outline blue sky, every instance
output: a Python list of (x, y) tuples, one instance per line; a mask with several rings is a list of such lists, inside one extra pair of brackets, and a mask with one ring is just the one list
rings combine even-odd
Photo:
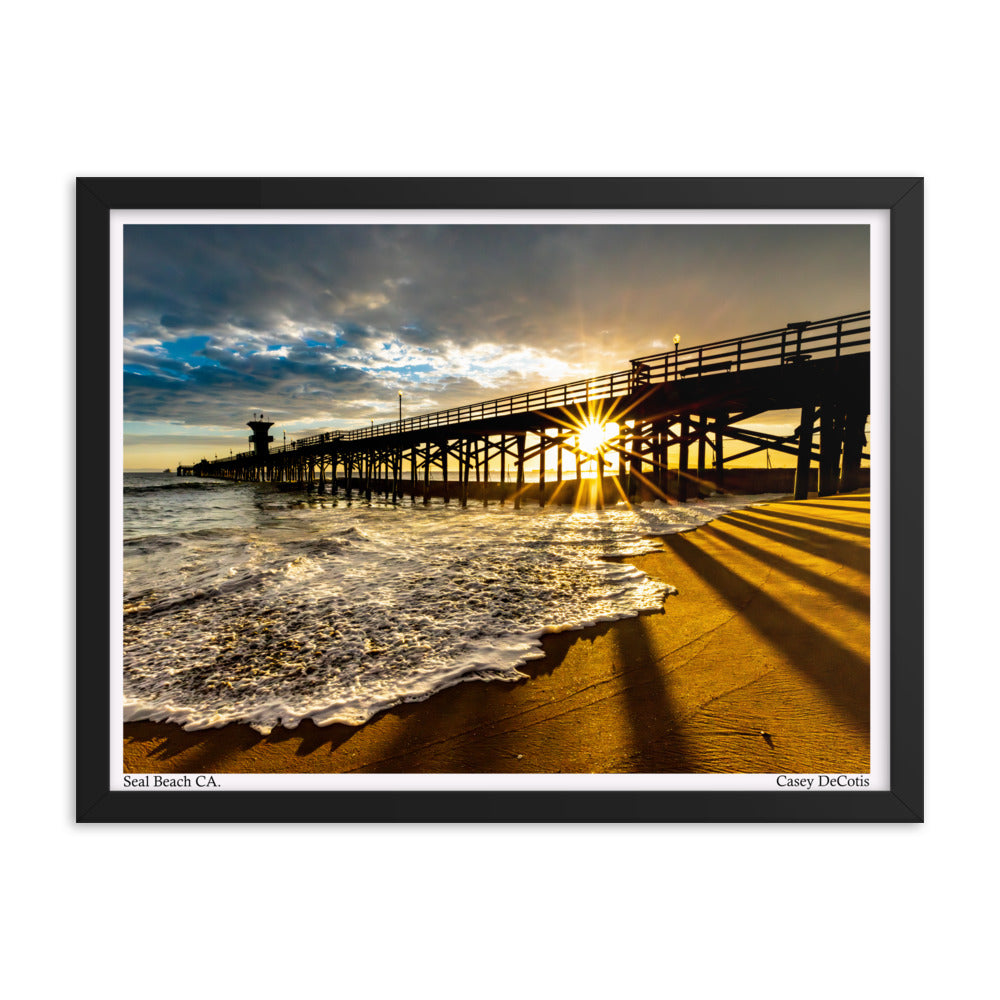
[(869, 240), (866, 226), (365, 225), (361, 226), (275, 225), (127, 225), (124, 240), (124, 364), (125, 468), (160, 468), (245, 449), (250, 413), (263, 410), (274, 423), (276, 439), (395, 418), (401, 390), (406, 416), (625, 368), (629, 358), (667, 348), (678, 333), (684, 346), (869, 308)]

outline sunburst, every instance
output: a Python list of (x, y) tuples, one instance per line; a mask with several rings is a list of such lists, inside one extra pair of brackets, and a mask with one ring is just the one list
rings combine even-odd
[(577, 449), (586, 455), (596, 456), (604, 450), (606, 442), (618, 435), (618, 425), (612, 422), (602, 422), (598, 420), (589, 420), (577, 430)]
[[(600, 476), (610, 474), (619, 497), (627, 506), (631, 506), (618, 476), (614, 470), (614, 459), (618, 464), (642, 457), (633, 448), (630, 437), (631, 427), (627, 421), (630, 413), (648, 397), (648, 393), (624, 407), (619, 406), (620, 400), (594, 400), (584, 404), (573, 404), (563, 408), (560, 416), (550, 412), (547, 416), (562, 428), (561, 435), (562, 447), (577, 455), (579, 473), (594, 471)], [(573, 501), (574, 512), (582, 506), (604, 507), (601, 480), (582, 475), (576, 486), (576, 496)], [(642, 482), (646, 478), (637, 474)], [(581, 461), (588, 469), (581, 468)]]

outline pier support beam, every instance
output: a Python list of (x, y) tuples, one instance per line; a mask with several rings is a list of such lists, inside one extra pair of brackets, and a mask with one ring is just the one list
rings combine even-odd
[(539, 431), (540, 446), (539, 455), (539, 480), (538, 484), (539, 494), (538, 502), (540, 506), (544, 506), (546, 498), (545, 493), (545, 455), (547, 444), (547, 429), (543, 427)]
[(501, 435), (500, 440), (500, 501), (501, 505), (505, 505), (506, 493), (506, 465), (507, 443), (506, 435)]
[(684, 414), (681, 420), (680, 454), (678, 468), (678, 500), (682, 502), (686, 501), (688, 496), (688, 471), (689, 449), (690, 419), (689, 414)]
[(671, 440), (671, 423), (668, 419), (662, 423), (656, 457), (660, 464), (658, 475), (658, 481), (663, 495), (669, 494), (669, 484), (670, 478), (669, 467)]
[[(667, 473), (664, 458), (666, 451), (668, 425), (666, 421), (657, 422), (643, 425), (638, 447), (640, 451), (645, 457), (649, 466), (648, 477), (659, 492), (663, 494), (667, 493)], [(639, 472), (643, 471), (643, 463), (640, 459)]]
[(483, 474), (482, 479), (482, 503), (485, 508), (488, 504), (489, 463), (490, 453), (490, 443), (488, 434), (482, 441), (483, 456), (482, 461)]
[(798, 451), (794, 487), (794, 500), (803, 500), (808, 498), (812, 447), (813, 428), (815, 416), (814, 405), (810, 402), (802, 405), (798, 435)]
[(638, 424), (633, 420), (626, 442), (626, 450), (629, 454), (628, 461), (628, 480), (626, 494), (630, 502), (635, 500), (637, 494), (639, 465), (641, 461), (637, 454), (640, 443), (640, 439), (637, 435)]
[(724, 487), (724, 474), (723, 429), (728, 422), (728, 413), (721, 412), (716, 415), (715, 430), (715, 453), (716, 487), (719, 492), (722, 492)]
[(515, 509), (520, 509), (521, 503), (521, 497), (524, 487), (524, 472), (525, 434), (519, 434), (516, 439), (517, 456), (516, 457), (516, 489), (514, 501)]
[(835, 494), (839, 486), (841, 456), (843, 436), (843, 423), (839, 407), (834, 401), (826, 401), (821, 410), (821, 423), (820, 462), (818, 490), (818, 496), (827, 496)]
[(861, 458), (866, 442), (864, 430), (867, 416), (867, 405), (855, 404), (848, 409), (844, 423), (843, 462), (841, 481), (841, 492), (846, 493), (859, 489), (860, 481)]
[(464, 508), (467, 504), (469, 479), (471, 459), (471, 439), (467, 439), (459, 442), (460, 480), (460, 505)]
[(700, 414), (698, 418), (698, 437), (697, 460), (698, 465), (697, 474), (698, 480), (697, 491), (699, 496), (703, 494), (704, 490), (702, 484), (705, 478), (706, 466), (706, 452), (707, 434), (706, 415)]

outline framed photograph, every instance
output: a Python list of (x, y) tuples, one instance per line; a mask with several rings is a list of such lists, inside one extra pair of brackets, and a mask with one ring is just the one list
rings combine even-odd
[(79, 178), (77, 188), (78, 494), (77, 821), (346, 822), (923, 821), (923, 186), (920, 178), (370, 178)]

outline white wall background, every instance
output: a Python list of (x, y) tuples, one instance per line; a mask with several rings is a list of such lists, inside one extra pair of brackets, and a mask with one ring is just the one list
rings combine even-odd
[[(10, 449), (28, 434), (54, 442), (30, 492), (5, 482), (6, 562), (4, 636), (7, 963), (4, 978), (35, 995), (165, 996), (319, 991), (438, 997), (879, 996), (909, 992), (979, 994), (986, 974), (987, 916), (995, 904), (993, 741), (997, 660), (984, 624), (996, 613), (995, 461), (960, 426), (969, 411), (983, 420), (995, 384), (995, 74), (984, 5), (955, 1), (931, 16), (910, 3), (714, 3), (709, 5), (542, 3), (174, 3), (21, 4), (5, 12), (3, 155), (4, 412)], [(927, 179), (927, 458), (950, 474), (927, 479), (927, 824), (917, 827), (559, 827), (394, 828), (74, 826), (72, 819), (72, 427), (74, 404), (73, 178), (77, 175), (206, 175), (924, 175)]]

